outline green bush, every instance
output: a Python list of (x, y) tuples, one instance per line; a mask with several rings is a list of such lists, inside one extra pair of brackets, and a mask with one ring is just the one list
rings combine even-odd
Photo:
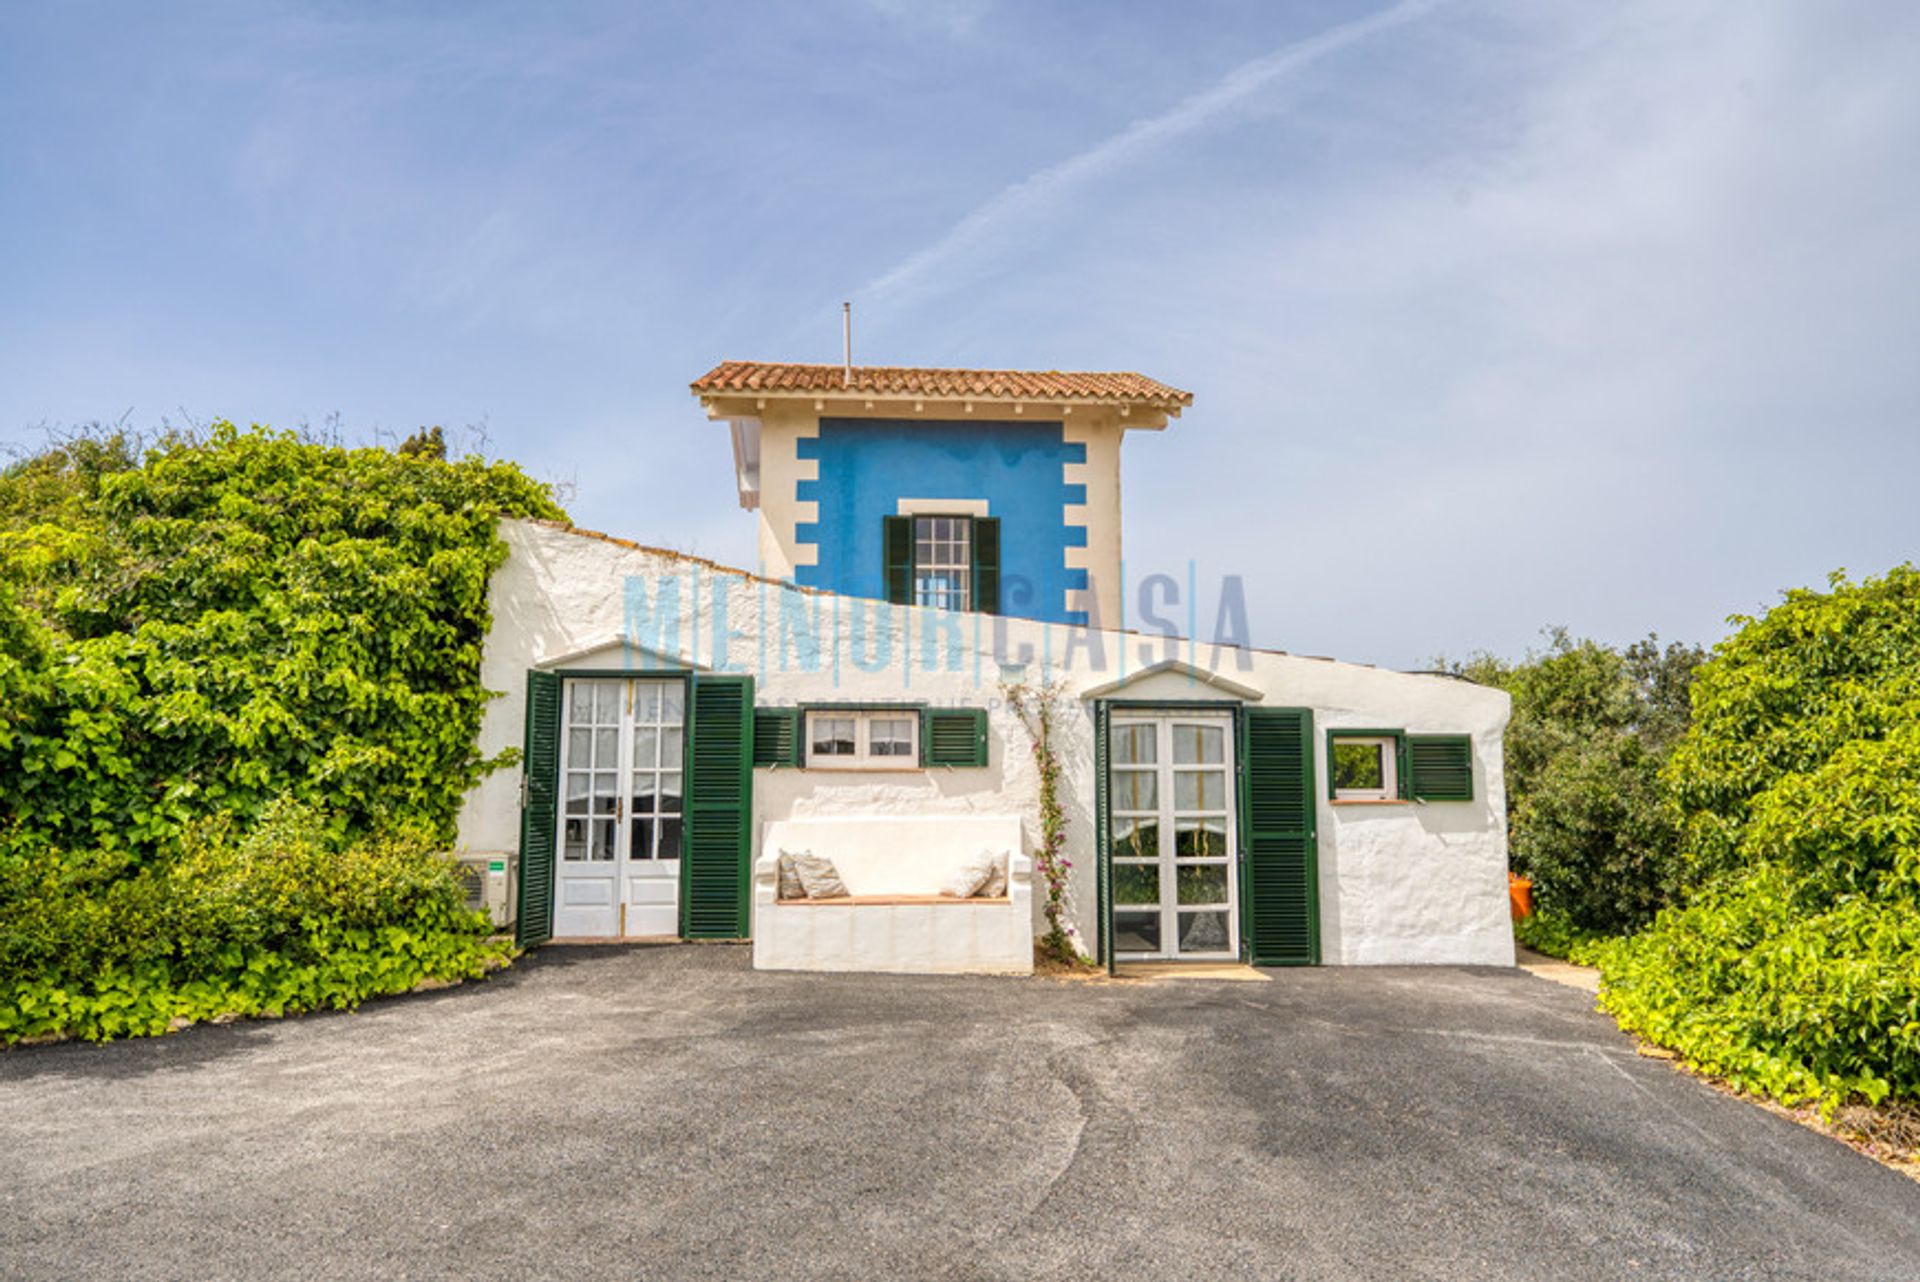
[(1565, 915), (1543, 910), (1514, 922), (1514, 934), (1517, 942), (1542, 954), (1556, 958), (1571, 960), (1585, 964), (1585, 958), (1590, 948), (1610, 937), (1583, 929)]
[(1685, 826), (1681, 874), (1690, 900), (1663, 912), (1645, 932), (1599, 949), (1604, 1004), (1625, 1026), (1675, 1049), (1698, 1066), (1782, 1099), (1920, 1097), (1920, 572), (1907, 565), (1857, 585), (1836, 574), (1827, 592), (1797, 591), (1718, 646), (1693, 686), (1693, 725), (1664, 773)]
[(1512, 718), (1504, 741), (1511, 863), (1531, 879), (1541, 911), (1586, 934), (1617, 934), (1641, 926), (1672, 899), (1677, 879), (1679, 826), (1660, 784), (1660, 769), (1688, 721), (1688, 687), (1702, 654), (1697, 647), (1660, 643), (1652, 635), (1622, 650), (1553, 629), (1547, 650), (1514, 665), (1485, 655), (1453, 669), (1465, 677), (1506, 690), (1513, 699)]
[(449, 864), (431, 851), (451, 839), (461, 798), (483, 774), (513, 758), (480, 759), (475, 746), (488, 693), (478, 679), (490, 577), (507, 553), (494, 528), (500, 516), (563, 517), (545, 489), (510, 464), (446, 457), (441, 433), (424, 433), (403, 453), (344, 447), (221, 423), (202, 436), (170, 436), (144, 452), (122, 435), (82, 435), (0, 469), (0, 1042), (59, 1034), (101, 1037), (161, 1031), (184, 1020), (350, 1005), (372, 995), (485, 972), (508, 951), (484, 939), (484, 920), (463, 911)]
[(75, 441), (0, 470), (0, 812), (13, 819), (12, 839), (40, 836), (65, 849), (126, 849), (138, 857), (162, 848), (196, 817), (224, 813), (249, 818), (283, 795), (323, 808), (342, 832), (367, 833), (414, 825), (450, 838), (461, 796), (493, 765), (474, 750), (487, 694), (478, 681), (490, 575), (507, 554), (494, 529), (498, 516), (561, 517), (545, 490), (510, 464), (334, 447), (275, 432), (218, 424), (203, 438), (170, 438), (139, 457), (121, 438)]
[(367, 997), (409, 989), (425, 980), (479, 976), (506, 956), (507, 945), (487, 941), (488, 918), (464, 909), (452, 863), (423, 838), (337, 838), (320, 814), (295, 804), (279, 804), (245, 834), (225, 815), (190, 826), (173, 857), (135, 866), (124, 851), (16, 854), (0, 865), (0, 1042), (60, 1034), (94, 1038), (161, 1032), (181, 1021), (355, 1005)]
[(1779, 865), (1764, 865), (1714, 884), (1685, 906), (1667, 910), (1642, 934), (1598, 945), (1586, 957), (1603, 972), (1602, 1004), (1629, 1030), (1677, 1051), (1692, 1065), (1748, 1090), (1792, 1103), (1815, 1098), (1830, 1107), (1855, 1096), (1876, 1104), (1891, 1095), (1920, 1098), (1920, 906), (1912, 899), (1882, 903), (1862, 897), (1824, 900), (1824, 908), (1809, 908), (1806, 882)]

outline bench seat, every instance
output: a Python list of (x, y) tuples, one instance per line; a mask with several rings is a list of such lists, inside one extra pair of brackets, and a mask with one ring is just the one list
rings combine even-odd
[[(1032, 973), (1032, 860), (1022, 853), (1021, 822), (1017, 815), (908, 816), (834, 816), (772, 821), (764, 826), (754, 870), (752, 937), (756, 969), (909, 973)], [(779, 854), (806, 851), (832, 859), (851, 894), (827, 899), (778, 899)], [(1008, 884), (1005, 896), (962, 899), (937, 893), (963, 863), (984, 851), (1008, 854)]]
[(981, 906), (1008, 905), (1011, 901), (1011, 896), (957, 898), (943, 895), (852, 895), (822, 898), (776, 899), (776, 907), (818, 906), (856, 906), (918, 904), (973, 905)]

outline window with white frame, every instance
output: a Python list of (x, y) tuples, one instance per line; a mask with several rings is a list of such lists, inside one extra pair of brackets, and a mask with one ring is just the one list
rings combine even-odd
[(1392, 735), (1334, 733), (1329, 740), (1329, 770), (1332, 799), (1336, 801), (1390, 801), (1399, 799), (1398, 761), (1399, 745), (1397, 737)]
[(971, 542), (971, 519), (963, 516), (919, 516), (914, 519), (914, 604), (963, 611), (971, 609), (973, 564)]
[(918, 711), (899, 709), (820, 709), (807, 711), (807, 766), (832, 768), (909, 769), (918, 768)]

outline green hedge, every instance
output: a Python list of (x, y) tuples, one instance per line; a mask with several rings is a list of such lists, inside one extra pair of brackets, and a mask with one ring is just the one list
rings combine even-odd
[(0, 471), (0, 1041), (154, 1033), (195, 1019), (347, 1006), (424, 982), (477, 976), (506, 959), (507, 946), (487, 941), (485, 917), (464, 912), (450, 862), (433, 852), (450, 842), (461, 798), (485, 773), (513, 758), (481, 759), (475, 747), (488, 693), (478, 680), (490, 576), (507, 555), (495, 527), (500, 516), (563, 517), (545, 489), (508, 463), (446, 458), (437, 433), (423, 434), (398, 453), (221, 424), (200, 436), (170, 436), (144, 452), (121, 436), (82, 435)]
[(1602, 1003), (1628, 1028), (1675, 1049), (1696, 1065), (1749, 1088), (1789, 1100), (1920, 1098), (1920, 571), (1906, 565), (1856, 584), (1837, 574), (1826, 592), (1796, 591), (1763, 617), (1745, 620), (1699, 672), (1693, 688), (1693, 724), (1663, 776), (1684, 825), (1685, 902), (1662, 912), (1647, 930), (1595, 951), (1603, 975)]
[(1513, 929), (1516, 940), (1521, 944), (1547, 956), (1575, 961), (1584, 965), (1587, 951), (1610, 937), (1582, 928), (1566, 915), (1542, 908), (1526, 918), (1515, 921)]
[(1515, 664), (1483, 655), (1452, 669), (1477, 682), (1506, 690), (1512, 696), (1512, 716), (1504, 741), (1511, 866), (1532, 880), (1534, 900), (1543, 913), (1587, 934), (1618, 935), (1641, 927), (1674, 899), (1681, 831), (1660, 783), (1661, 767), (1688, 724), (1688, 689), (1703, 654), (1697, 646), (1661, 642), (1653, 635), (1620, 649), (1552, 628), (1548, 647)]
[(1582, 954), (1603, 971), (1602, 1005), (1627, 1029), (1679, 1052), (1691, 1065), (1749, 1090), (1791, 1102), (1814, 1099), (1830, 1107), (1855, 1096), (1875, 1104), (1891, 1096), (1920, 1099), (1920, 909), (1911, 901), (1879, 902), (1855, 896), (1815, 910), (1800, 902), (1806, 886), (1782, 867), (1765, 866), (1710, 888), (1689, 905), (1663, 913), (1652, 928), (1629, 939), (1608, 942)]
[(283, 433), (218, 424), (202, 439), (170, 439), (139, 456), (122, 438), (82, 439), (0, 472), (0, 810), (15, 826), (0, 839), (44, 838), (59, 848), (160, 851), (192, 820), (214, 814), (254, 815), (281, 796), (323, 808), (342, 833), (369, 833), (407, 825), (450, 839), (460, 798), (492, 765), (475, 751), (487, 694), (478, 681), (490, 576), (507, 552), (494, 530), (498, 516), (561, 517), (544, 488), (509, 464), (334, 447)]
[(422, 838), (339, 840), (315, 810), (281, 803), (243, 834), (228, 816), (190, 826), (173, 857), (133, 867), (124, 852), (15, 852), (0, 863), (0, 1042), (59, 1035), (97, 1038), (162, 1032), (182, 1021), (355, 1005), (368, 997), (407, 990), (424, 981), (475, 977), (504, 962), (509, 946), (488, 939), (488, 918), (465, 910), (452, 863)]

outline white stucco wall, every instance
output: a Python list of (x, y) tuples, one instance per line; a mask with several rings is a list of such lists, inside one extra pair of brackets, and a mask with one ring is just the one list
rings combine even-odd
[[(1085, 939), (1094, 936), (1093, 743), (1089, 706), (1078, 697), (1165, 658), (1165, 639), (970, 616), (939, 624), (933, 611), (789, 591), (786, 601), (821, 611), (823, 638), (842, 633), (841, 645), (821, 651), (817, 670), (804, 671), (794, 651), (781, 663), (780, 588), (740, 572), (604, 538), (527, 522), (501, 525), (512, 554), (491, 583), (494, 624), (482, 661), (482, 683), (501, 694), (485, 713), (480, 748), (488, 755), (522, 744), (525, 671), (545, 666), (621, 667), (628, 578), (646, 581), (657, 618), (659, 583), (678, 582), (679, 635), (668, 649), (692, 666), (752, 672), (759, 704), (888, 700), (989, 707), (989, 768), (890, 772), (765, 769), (755, 771), (756, 844), (767, 821), (810, 815), (1020, 813), (1029, 850), (1037, 842), (1037, 774), (1021, 726), (999, 700), (1000, 658), (1025, 658), (1025, 678), (1061, 680), (1071, 698), (1056, 744), (1063, 763), (1076, 920)], [(1467, 683), (1273, 653), (1181, 644), (1178, 656), (1261, 694), (1265, 706), (1312, 708), (1318, 780), (1321, 953), (1327, 964), (1456, 963), (1511, 965), (1513, 948), (1508, 912), (1501, 737), (1510, 712), (1506, 694)], [(1325, 731), (1345, 726), (1471, 735), (1476, 793), (1473, 802), (1356, 807), (1326, 800)], [(519, 832), (519, 771), (498, 772), (470, 793), (460, 819), (460, 845), (469, 850), (514, 850)], [(1228, 692), (1174, 673), (1160, 673), (1126, 689), (1124, 698), (1218, 699)], [(865, 656), (884, 643), (892, 661), (878, 672), (861, 671), (847, 627), (856, 611), (867, 621)], [(939, 671), (924, 671), (923, 635), (931, 625), (942, 638)], [(716, 601), (726, 616), (727, 642), (715, 648)], [(902, 637), (911, 637), (913, 665), (901, 672)], [(953, 670), (947, 667), (951, 631), (961, 637)]]

